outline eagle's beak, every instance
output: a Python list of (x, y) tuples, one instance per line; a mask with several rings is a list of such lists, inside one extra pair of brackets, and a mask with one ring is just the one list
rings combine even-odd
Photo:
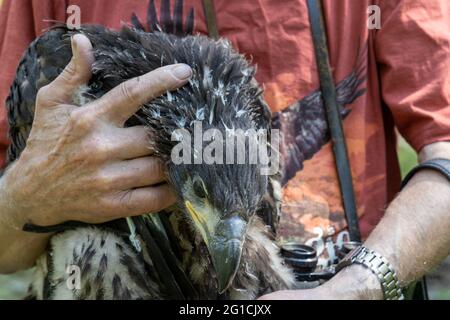
[(186, 207), (197, 228), (198, 228), (208, 248), (217, 276), (219, 293), (223, 293), (231, 284), (237, 272), (242, 254), (242, 250), (245, 238), (246, 226), (247, 224), (245, 220), (236, 215), (217, 221), (213, 221), (213, 215), (205, 213), (198, 213), (189, 202), (186, 202)]
[(213, 264), (217, 274), (219, 289), (219, 293), (223, 293), (231, 284), (235, 276), (239, 266), (245, 236), (246, 222), (241, 218), (237, 216), (233, 216), (224, 220), (222, 220), (217, 224), (214, 236), (212, 238), (208, 247), (212, 258)]

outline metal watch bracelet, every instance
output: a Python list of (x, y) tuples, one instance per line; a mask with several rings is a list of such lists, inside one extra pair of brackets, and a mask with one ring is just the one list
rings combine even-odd
[(339, 262), (335, 269), (337, 273), (344, 268), (353, 264), (360, 264), (367, 268), (379, 278), (385, 300), (405, 300), (404, 296), (398, 280), (397, 274), (390, 264), (383, 256), (372, 250), (370, 250), (363, 246), (358, 246), (358, 247), (349, 252), (341, 262)]

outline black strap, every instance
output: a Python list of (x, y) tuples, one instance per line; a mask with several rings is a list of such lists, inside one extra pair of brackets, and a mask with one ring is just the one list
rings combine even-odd
[(312, 34), (316, 57), (322, 95), (326, 111), (329, 129), (333, 146), (334, 157), (340, 184), (340, 188), (349, 231), (349, 236), (351, 241), (361, 242), (361, 238), (357, 213), (355, 197), (346, 143), (343, 131), (342, 121), (339, 110), (341, 109), (338, 104), (336, 97), (336, 92), (334, 82), (331, 71), (327, 46), (327, 41), (324, 20), (320, 0), (307, 0)]
[(405, 187), (405, 186), (417, 172), (424, 170), (431, 170), (429, 169), (436, 171), (440, 173), (450, 181), (450, 160), (441, 158), (437, 158), (435, 159), (429, 160), (418, 165), (410, 171), (404, 179), (403, 179), (401, 188)]
[(208, 34), (211, 38), (215, 39), (219, 39), (219, 34), (217, 24), (217, 20), (215, 14), (215, 10), (213, 0), (203, 0), (203, 8), (205, 16), (207, 27)]
[(83, 222), (77, 221), (67, 221), (65, 222), (60, 224), (49, 226), (41, 226), (30, 223), (25, 223), (22, 229), (23, 231), (27, 232), (44, 234), (47, 233), (53, 233), (65, 231), (74, 229), (84, 227), (90, 226), (91, 224)]

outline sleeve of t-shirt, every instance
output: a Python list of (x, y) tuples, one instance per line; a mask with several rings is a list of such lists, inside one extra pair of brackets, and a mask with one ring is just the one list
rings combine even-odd
[(19, 62), (24, 51), (29, 44), (35, 37), (35, 31), (32, 7), (29, 0), (4, 0), (0, 8), (0, 168), (4, 166), (6, 150), (8, 145), (8, 139), (7, 134), (8, 128), (5, 102)]
[(396, 125), (400, 132), (413, 147), (419, 152), (426, 144), (442, 141), (450, 141), (450, 2), (446, 0), (399, 0), (395, 1), (387, 0), (379, 2), (381, 13), (381, 29), (377, 30), (375, 36), (375, 43), (377, 59), (379, 66), (383, 100), (391, 111)]
[(8, 129), (8, 124), (6, 112), (5, 101), (8, 95), (10, 87), (16, 73), (16, 70), (23, 53), (30, 43), (40, 34), (50, 27), (52, 21), (64, 21), (67, 4), (65, 0), (58, 1), (48, 0), (3, 0), (0, 6), (0, 169), (4, 166), (6, 154), (6, 150), (9, 143), (7, 135)]

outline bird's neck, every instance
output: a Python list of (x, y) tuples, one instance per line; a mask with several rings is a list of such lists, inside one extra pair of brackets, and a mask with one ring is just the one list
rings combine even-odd
[[(274, 240), (269, 229), (258, 216), (254, 216), (249, 222), (239, 268), (232, 284), (225, 294), (226, 298), (233, 299), (253, 299), (265, 293), (279, 290), (292, 288), (295, 282), (293, 272), (284, 265), (279, 253), (279, 249)], [(208, 299), (217, 295), (217, 283), (214, 269), (208, 254), (206, 247), (200, 237), (202, 236), (195, 234), (191, 249), (185, 254), (183, 263), (189, 276), (199, 291), (201, 296)], [(188, 248), (189, 244), (185, 242), (182, 246)]]
[(255, 216), (250, 220), (242, 254), (241, 263), (232, 285), (228, 291), (230, 299), (255, 299), (263, 294), (279, 290), (288, 289), (293, 287), (295, 283), (294, 276), (291, 270), (285, 266), (280, 255), (279, 249), (270, 230), (262, 221), (259, 217)]

